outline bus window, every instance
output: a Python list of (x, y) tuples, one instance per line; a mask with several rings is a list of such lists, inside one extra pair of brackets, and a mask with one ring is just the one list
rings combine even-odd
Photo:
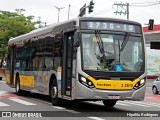
[(44, 57), (46, 57), (44, 55), (46, 51), (45, 48), (45, 39), (43, 38), (44, 39), (40, 39), (38, 42), (37, 51), (38, 51), (37, 55), (38, 53), (38, 69), (40, 70), (44, 70), (45, 68), (45, 63), (44, 59), (45, 61)]
[(55, 41), (54, 52), (54, 68), (56, 71), (58, 67), (61, 66), (61, 56), (62, 58), (61, 49), (61, 41)]
[(45, 56), (45, 65), (47, 70), (53, 69), (53, 56), (54, 58), (53, 53), (54, 39), (53, 37), (47, 37), (45, 40), (46, 47), (45, 51), (46, 49)]

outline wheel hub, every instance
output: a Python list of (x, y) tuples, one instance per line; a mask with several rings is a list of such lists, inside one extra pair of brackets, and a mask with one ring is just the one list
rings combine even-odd
[(17, 84), (16, 89), (18, 93), (19, 90), (19, 82), (17, 82)]
[(57, 89), (55, 85), (52, 89), (52, 98), (56, 98), (57, 93)]

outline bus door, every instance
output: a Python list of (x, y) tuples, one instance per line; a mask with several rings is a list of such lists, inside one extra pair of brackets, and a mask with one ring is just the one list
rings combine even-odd
[(71, 97), (72, 83), (72, 60), (73, 56), (72, 58), (73, 54), (72, 56), (73, 52), (73, 37), (74, 33), (72, 32), (68, 33), (65, 33), (64, 35), (63, 48), (63, 52), (62, 63), (63, 61), (62, 68), (62, 95), (64, 95), (70, 97)]
[(10, 66), (9, 70), (10, 68), (10, 74), (9, 72), (10, 76), (10, 85), (14, 85), (14, 70), (15, 56), (15, 46), (12, 46), (11, 49), (11, 57), (10, 62)]

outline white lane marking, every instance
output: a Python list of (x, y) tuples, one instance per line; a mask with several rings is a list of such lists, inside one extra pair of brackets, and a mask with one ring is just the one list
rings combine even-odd
[(52, 107), (60, 110), (64, 110), (68, 112), (75, 113), (73, 114), (78, 114), (81, 113), (73, 110), (67, 110), (66, 108), (57, 106), (52, 106)]
[(149, 102), (144, 103), (142, 102), (138, 102), (136, 103), (145, 104), (151, 106), (160, 107), (160, 104)]
[(53, 105), (49, 102), (46, 102), (42, 100), (40, 100), (33, 98), (29, 98), (31, 99), (35, 101), (36, 101), (50, 105)]
[(26, 105), (36, 105), (36, 104), (29, 102), (16, 98), (10, 98), (10, 100), (11, 100), (18, 103)]
[(97, 117), (88, 117), (88, 118), (96, 120), (106, 120), (104, 119)]
[(43, 103), (51, 105), (52, 107), (60, 110), (64, 110), (72, 113), (77, 113), (75, 114), (81, 113), (73, 110), (67, 110), (66, 108), (58, 106), (52, 106), (52, 104), (51, 103), (40, 100), (34, 98), (30, 98), (30, 99)]
[(124, 101), (118, 101), (122, 103), (135, 105), (139, 106), (148, 107), (152, 107), (147, 105), (143, 105), (140, 103), (133, 102), (131, 101), (126, 101), (128, 102)]
[(67, 108), (65, 108), (57, 106), (51, 106), (57, 109), (63, 110)]
[(148, 102), (146, 103), (153, 104), (159, 106), (160, 106), (160, 104), (153, 102)]
[(64, 111), (70, 112), (76, 114), (78, 114), (81, 113), (73, 110), (66, 110)]
[(0, 102), (0, 107), (3, 106), (11, 106), (2, 102)]
[[(128, 106), (132, 106), (128, 104), (130, 104), (131, 102), (131, 104), (135, 103), (136, 105), (140, 105), (141, 106), (146, 105), (148, 107), (153, 107), (151, 106), (160, 107), (160, 104), (151, 102), (145, 102), (141, 101), (143, 102), (137, 101), (119, 101), (115, 104), (117, 105)], [(125, 102), (125, 103), (124, 104), (124, 102)], [(130, 103), (129, 103), (129, 102), (130, 102)]]
[(0, 82), (4, 83), (7, 82), (3, 80), (1, 81)]
[(132, 106), (131, 105), (120, 103), (116, 103), (116, 105), (128, 106)]
[(0, 92), (0, 96), (3, 96), (7, 94), (8, 92), (5, 90), (1, 91)]
[[(117, 105), (128, 106), (132, 106), (127, 104), (121, 103), (119, 103), (119, 101), (115, 104)], [(95, 104), (103, 105), (103, 103), (101, 102), (91, 102)]]

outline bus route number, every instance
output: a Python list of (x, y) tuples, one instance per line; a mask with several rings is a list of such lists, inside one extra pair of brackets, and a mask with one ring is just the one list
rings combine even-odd
[(87, 28), (90, 29), (98, 29), (109, 30), (124, 31), (135, 32), (135, 27), (136, 26), (127, 24), (119, 23), (105, 22), (87, 22)]
[(121, 88), (122, 87), (133, 87), (133, 84), (122, 84)]

